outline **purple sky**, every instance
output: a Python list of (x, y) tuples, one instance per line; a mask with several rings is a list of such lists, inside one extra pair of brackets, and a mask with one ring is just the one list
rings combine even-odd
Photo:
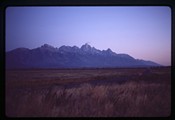
[(126, 53), (137, 59), (151, 60), (160, 64), (165, 65), (171, 65), (171, 9), (166, 6), (157, 6), (151, 7), (147, 6), (139, 7), (110, 6), (98, 7), (87, 6), (81, 7), (69, 7), (63, 6), (65, 7), (8, 7), (6, 10), (6, 51), (8, 51), (20, 47), (24, 47), (32, 49), (40, 46), (46, 43), (51, 45), (55, 47), (59, 47), (63, 45), (67, 45), (71, 46), (75, 45), (79, 47), (86, 43), (101, 50), (105, 50), (108, 48), (117, 53)]

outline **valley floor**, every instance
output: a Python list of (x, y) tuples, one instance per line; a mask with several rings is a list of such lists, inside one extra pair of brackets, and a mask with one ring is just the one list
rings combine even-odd
[(170, 115), (171, 111), (171, 69), (168, 67), (163, 67), (159, 68), (134, 68), (93, 69), (43, 69), (21, 70), (6, 70), (6, 115), (9, 117), (166, 117)]

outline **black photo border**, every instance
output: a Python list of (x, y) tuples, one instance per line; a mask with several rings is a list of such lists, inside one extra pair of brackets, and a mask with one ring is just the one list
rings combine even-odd
[[(171, 57), (171, 115), (167, 117), (165, 117), (159, 118), (161, 117), (147, 118), (119, 118), (122, 119), (157, 119), (162, 120), (166, 119), (171, 120), (175, 120), (175, 93), (174, 95), (175, 87), (175, 82), (173, 81), (175, 77), (174, 73), (175, 67), (175, 62), (174, 58), (175, 52), (175, 1), (173, 0), (2, 0), (4, 1), (0, 1), (0, 62), (1, 60), (0, 67), (0, 78), (1, 76), (0, 83), (0, 96), (1, 94), (0, 103), (1, 108), (0, 113), (0, 118), (6, 119), (10, 119), (5, 114), (5, 12), (7, 7), (12, 7), (12, 6), (16, 7), (25, 6), (71, 6), (169, 6), (171, 9)], [(95, 118), (93, 119), (97, 119), (99, 118)], [(20, 118), (15, 118), (18, 119)]]

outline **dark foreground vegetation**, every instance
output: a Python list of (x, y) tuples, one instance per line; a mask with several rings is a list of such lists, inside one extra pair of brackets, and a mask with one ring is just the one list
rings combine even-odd
[(162, 67), (158, 68), (138, 68), (108, 69), (44, 69), (22, 70), (6, 70), (6, 115), (9, 117), (166, 117), (170, 115), (171, 111), (171, 71), (169, 67)]

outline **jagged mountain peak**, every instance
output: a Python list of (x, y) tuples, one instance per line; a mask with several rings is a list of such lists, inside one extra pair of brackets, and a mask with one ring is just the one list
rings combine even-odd
[(44, 48), (54, 48), (54, 47), (48, 44), (45, 44), (40, 47)]
[(109, 47), (106, 51), (110, 53), (114, 53), (113, 52)]
[(72, 47), (75, 49), (79, 49), (79, 47), (75, 46)]
[(91, 47), (88, 43), (85, 43), (84, 46), (87, 46)]
[(79, 53), (80, 51), (80, 49), (76, 46), (70, 47), (72, 46), (66, 46), (64, 45), (59, 48), (59, 52), (64, 53), (64, 52), (73, 53)]
[(91, 50), (92, 47), (87, 43), (85, 43), (85, 44), (81, 46), (81, 48), (83, 51), (87, 51)]
[(42, 51), (48, 51), (57, 52), (58, 50), (58, 49), (48, 44), (43, 44), (45, 45), (40, 46), (42, 47), (36, 48)]
[(69, 46), (63, 45), (58, 49), (63, 49), (64, 47), (64, 49), (68, 48), (72, 48)]
[(102, 54), (102, 51), (95, 48), (96, 47), (92, 47), (87, 43), (86, 43), (83, 45), (82, 46), (80, 49), (82, 52), (90, 54), (96, 54), (97, 55)]
[(103, 54), (108, 55), (112, 56), (111, 55), (113, 56), (118, 55), (109, 48), (106, 50), (102, 50)]

